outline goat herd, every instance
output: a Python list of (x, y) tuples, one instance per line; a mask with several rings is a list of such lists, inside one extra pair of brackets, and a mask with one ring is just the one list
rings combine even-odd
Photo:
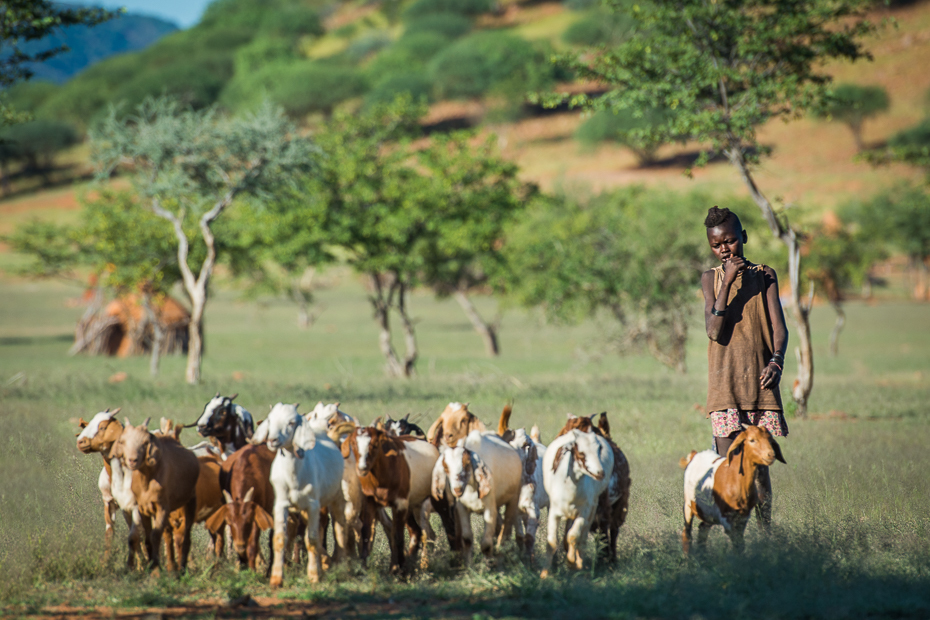
[[(542, 577), (549, 574), (562, 520), (566, 521), (565, 546), (568, 566), (582, 569), (582, 549), (590, 529), (598, 534), (605, 560), (615, 560), (618, 531), (627, 517), (631, 479), (628, 461), (611, 437), (607, 416), (569, 417), (565, 426), (548, 447), (540, 442), (539, 430), (509, 429), (511, 406), (504, 407), (496, 432), (490, 431), (463, 403), (451, 402), (426, 433), (407, 418), (380, 420), (366, 427), (333, 404), (318, 403), (311, 412), (301, 415), (296, 404), (277, 403), (257, 427), (249, 411), (219, 393), (207, 403), (195, 426), (207, 440), (187, 449), (178, 441), (183, 426), (163, 418), (158, 432), (116, 420), (119, 409), (97, 413), (89, 423), (81, 419), (77, 447), (83, 453), (101, 453), (104, 463), (98, 482), (104, 505), (106, 555), (110, 553), (116, 512), (121, 511), (129, 527), (127, 565), (133, 570), (145, 547), (149, 567), (157, 572), (163, 539), (168, 570), (186, 569), (193, 525), (202, 522), (211, 535), (213, 554), (221, 558), (228, 532), (241, 565), (256, 570), (261, 532), (270, 528), (268, 572), (272, 586), (282, 585), (285, 557), (301, 557), (292, 545), (301, 534), (306, 542), (308, 580), (318, 583), (324, 566), (348, 556), (366, 561), (379, 523), (390, 545), (392, 571), (404, 573), (410, 569), (406, 557), (418, 558), (424, 569), (435, 534), (428, 517), (437, 512), (451, 547), (469, 565), (473, 548), (471, 513), (480, 513), (485, 525), (479, 548), (488, 557), (514, 532), (517, 546), (531, 563), (541, 509), (548, 508), (548, 535)], [(700, 517), (698, 542), (705, 542), (708, 528), (719, 523), (738, 546), (756, 498), (754, 479), (756, 468), (782, 459), (778, 445), (765, 429), (748, 425), (723, 459), (710, 451), (686, 457), (683, 547), (688, 551), (693, 516)], [(330, 559), (325, 543), (330, 521), (336, 548)]]

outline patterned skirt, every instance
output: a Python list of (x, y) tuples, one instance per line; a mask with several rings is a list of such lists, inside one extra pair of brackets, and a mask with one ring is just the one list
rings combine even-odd
[(728, 409), (724, 411), (717, 411), (709, 414), (712, 423), (713, 437), (728, 437), (731, 433), (742, 430), (741, 424), (753, 425), (765, 428), (775, 437), (783, 437), (788, 435), (788, 427), (782, 411), (743, 411), (736, 409)]

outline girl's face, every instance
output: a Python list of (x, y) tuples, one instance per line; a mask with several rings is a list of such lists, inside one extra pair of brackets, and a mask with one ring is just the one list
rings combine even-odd
[(743, 257), (743, 246), (747, 239), (745, 231), (739, 226), (727, 222), (722, 225), (707, 229), (707, 238), (712, 251), (717, 258), (723, 262), (732, 257)]

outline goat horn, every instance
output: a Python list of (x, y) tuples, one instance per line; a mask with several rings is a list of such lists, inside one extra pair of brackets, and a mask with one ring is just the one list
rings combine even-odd
[(229, 400), (232, 401), (238, 396), (238, 393), (236, 393), (229, 397)]

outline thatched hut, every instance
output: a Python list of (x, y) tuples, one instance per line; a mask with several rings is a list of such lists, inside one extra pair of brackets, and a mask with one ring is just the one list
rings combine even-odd
[(73, 354), (82, 353), (123, 357), (150, 353), (155, 339), (156, 326), (162, 330), (161, 354), (187, 353), (189, 313), (178, 301), (166, 295), (149, 298), (149, 307), (145, 303), (145, 298), (140, 294), (126, 294), (105, 304), (102, 292), (98, 289), (94, 292), (84, 315), (78, 323), (75, 333), (75, 342), (69, 352)]

